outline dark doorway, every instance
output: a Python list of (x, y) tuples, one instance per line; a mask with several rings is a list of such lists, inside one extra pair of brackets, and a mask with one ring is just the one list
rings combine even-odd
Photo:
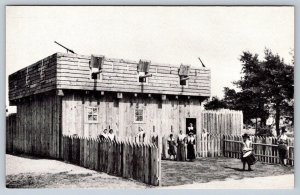
[[(190, 130), (191, 128), (192, 130), (192, 131), (195, 135), (196, 133), (196, 118), (186, 118), (186, 134), (188, 134)], [(191, 125), (189, 124), (192, 124), (192, 128), (190, 127)]]

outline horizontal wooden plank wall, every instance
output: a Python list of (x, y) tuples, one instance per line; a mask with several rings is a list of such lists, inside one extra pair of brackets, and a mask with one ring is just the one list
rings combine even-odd
[(185, 95), (210, 97), (210, 70), (206, 68), (191, 69), (187, 86), (180, 86), (179, 81), (178, 70), (179, 66), (151, 63), (149, 74), (152, 74), (152, 77), (148, 77), (148, 84), (142, 84), (138, 82), (137, 66), (138, 62), (136, 61), (132, 61), (119, 59), (105, 58), (105, 59), (102, 71), (102, 79), (98, 80), (90, 79), (91, 75), (89, 66), (90, 56), (59, 53), (57, 55), (57, 87), (63, 89), (97, 90), (102, 91), (128, 92), (141, 93), (167, 94), (176, 95)]
[[(254, 136), (250, 136), (251, 140), (253, 144), (253, 151), (258, 161), (259, 161), (272, 164), (276, 164), (280, 163), (279, 158), (278, 151), (277, 138), (275, 137), (266, 137)], [(241, 136), (233, 135), (224, 135), (224, 155), (225, 157), (236, 158), (241, 158), (242, 145), (242, 138)], [(288, 141), (289, 150), (288, 151), (288, 164), (294, 166), (294, 139), (290, 138)]]
[[(33, 64), (14, 73), (10, 75), (8, 79), (9, 85), (9, 100), (15, 100), (27, 96), (52, 90), (56, 88), (57, 58), (57, 54), (52, 55), (47, 57)], [(28, 74), (28, 85), (26, 85), (26, 77)]]
[(16, 127), (13, 131), (13, 152), (18, 153), (23, 153), (31, 155), (49, 157), (55, 158), (59, 158), (60, 150), (61, 127), (60, 122), (61, 102), (60, 97), (53, 95), (45, 95), (41, 96), (37, 95), (35, 96), (26, 98), (22, 98), (20, 102), (19, 101), (17, 105), (16, 122)]
[[(124, 94), (122, 99), (117, 99), (117, 94), (113, 93), (109, 94), (105, 92), (104, 95), (92, 93), (87, 94), (76, 91), (69, 91), (65, 90), (62, 99), (62, 127), (64, 135), (75, 135), (86, 137), (97, 138), (105, 128), (112, 128), (117, 137), (134, 137), (137, 135), (139, 127), (143, 128), (146, 134), (147, 139), (153, 135), (168, 136), (172, 132), (176, 137), (180, 130), (186, 131), (186, 118), (196, 118), (197, 122), (197, 131), (201, 130), (200, 126), (201, 120), (200, 121), (201, 114), (200, 107), (201, 101), (198, 99), (188, 98), (182, 99), (169, 99), (163, 100), (159, 97), (150, 97), (152, 98), (141, 96), (133, 97), (128, 94)], [(85, 120), (85, 109), (90, 106), (99, 108), (98, 115), (98, 123), (87, 123)], [(136, 106), (141, 106), (144, 110), (145, 121), (142, 123), (138, 123), (134, 122), (134, 110)]]
[(230, 110), (226, 109), (222, 109), (220, 110), (206, 110), (202, 111), (201, 116), (201, 123), (202, 129), (204, 128), (206, 129), (208, 133), (215, 134), (222, 134), (237, 135), (241, 135), (241, 133), (243, 126), (243, 113), (240, 111)]
[(98, 139), (84, 138), (76, 136), (63, 136), (63, 160), (83, 167), (121, 177), (125, 178), (129, 178), (151, 185), (157, 186), (161, 184), (161, 177), (160, 173), (161, 165), (158, 147), (153, 144), (141, 144), (129, 141), (124, 142), (122, 141), (102, 141)]
[(11, 114), (6, 117), (6, 152), (8, 153), (12, 153), (13, 151), (13, 145), (14, 135), (16, 132), (16, 114), (14, 113), (15, 114)]

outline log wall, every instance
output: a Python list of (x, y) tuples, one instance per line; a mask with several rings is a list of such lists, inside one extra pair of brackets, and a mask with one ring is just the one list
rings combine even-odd
[(8, 79), (9, 83), (9, 98), (11, 106), (16, 104), (13, 100), (20, 99), (20, 98), (32, 95), (49, 91), (56, 89), (57, 57), (57, 53), (47, 57), (33, 64), (14, 73), (10, 75)]
[[(122, 137), (130, 136), (133, 137), (138, 133), (138, 127), (143, 128), (147, 135), (151, 135), (154, 133), (160, 133), (163, 135), (168, 135), (172, 132), (177, 135), (180, 128), (185, 132), (186, 124), (186, 118), (196, 118), (198, 127), (200, 124), (200, 100), (169, 100), (171, 99), (163, 100), (159, 99), (159, 97), (148, 98), (142, 97), (133, 97), (125, 95), (122, 99), (117, 99), (116, 94), (104, 94), (103, 96), (94, 94), (86, 94), (71, 92), (68, 94), (66, 93), (62, 100), (62, 114), (63, 122), (62, 126), (64, 135), (70, 135), (77, 134), (78, 136), (91, 137), (95, 138), (106, 128), (110, 128), (114, 129), (117, 136)], [(87, 123), (85, 120), (85, 108), (90, 106), (99, 108), (99, 119), (98, 123)], [(134, 123), (134, 111), (137, 105), (143, 108), (145, 118), (143, 123)]]
[(51, 95), (38, 95), (28, 98), (24, 98), (20, 99), (17, 103), (16, 124), (16, 129), (12, 132), (13, 142), (12, 152), (29, 154), (32, 155), (59, 158), (60, 153), (61, 133), (61, 100), (59, 96)]
[[(200, 129), (201, 131), (201, 100), (192, 98), (176, 99), (171, 99), (161, 100), (160, 96), (152, 96), (151, 98), (142, 96), (133, 97), (131, 94), (123, 94), (123, 98), (119, 99), (115, 93), (100, 95), (102, 94), (88, 94), (72, 91), (66, 92), (62, 100), (62, 130), (64, 135), (76, 135), (84, 137), (96, 138), (105, 128), (112, 128), (114, 131), (117, 137), (134, 137), (137, 135), (139, 127), (143, 128), (147, 136), (159, 135), (164, 136), (169, 136), (170, 133), (173, 133), (176, 139), (180, 129), (181, 130), (186, 131), (186, 118), (196, 118), (196, 124), (197, 136)], [(99, 108), (97, 123), (88, 123), (85, 119), (86, 116), (85, 109), (90, 106)], [(143, 123), (134, 123), (134, 110), (137, 105), (141, 106), (144, 110), (144, 116), (145, 118)]]

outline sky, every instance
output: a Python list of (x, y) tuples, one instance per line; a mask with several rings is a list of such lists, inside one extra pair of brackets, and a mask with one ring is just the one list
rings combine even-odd
[[(108, 57), (134, 60), (145, 59), (155, 62), (177, 65), (184, 64), (201, 67), (198, 57), (200, 57), (205, 65), (211, 69), (211, 95), (223, 98), (223, 87), (234, 87), (232, 82), (240, 79), (242, 65), (239, 59), (243, 51), (248, 51), (259, 54), (262, 60), (265, 47), (270, 49), (284, 58), (288, 64), (291, 60), (290, 52), (294, 47), (294, 7), (270, 7), (264, 6), (256, 7), (252, 6), (246, 7), (195, 6), (185, 7), (180, 6), (174, 7), (160, 6), (136, 7), (120, 6), (87, 6), (83, 7), (77, 6), (53, 6), (49, 7), (45, 6), (7, 6), (6, 11), (6, 76), (10, 74), (56, 52), (65, 52), (65, 50), (54, 43), (56, 41), (72, 49), (77, 53), (86, 55), (97, 54), (104, 55)], [(7, 94), (7, 81), (6, 83), (6, 96)]]

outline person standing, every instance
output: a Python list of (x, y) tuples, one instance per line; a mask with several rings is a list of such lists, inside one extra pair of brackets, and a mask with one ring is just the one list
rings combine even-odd
[(287, 132), (285, 128), (286, 127), (282, 127), (281, 129), (281, 133), (278, 138), (278, 151), (280, 160), (280, 164), (281, 163), (285, 166), (287, 166), (288, 151), (287, 138), (286, 132)]
[(138, 129), (138, 131), (139, 131), (137, 135), (137, 140), (139, 143), (143, 143), (145, 140), (146, 135), (144, 131), (140, 126)]
[(111, 129), (109, 130), (108, 139), (111, 141), (115, 141), (115, 134), (113, 133), (113, 129)]
[(252, 142), (250, 141), (250, 137), (249, 135), (245, 133), (242, 137), (243, 139), (242, 156), (241, 160), (243, 164), (243, 172), (245, 169), (246, 162), (248, 165), (248, 171), (253, 171), (253, 169), (251, 169), (251, 165), (253, 165), (256, 161), (255, 157), (252, 151)]
[(179, 133), (177, 140), (177, 161), (186, 161), (186, 136), (187, 135), (183, 134), (182, 130), (180, 130)]
[(188, 136), (187, 139), (187, 159), (191, 160), (189, 161), (194, 161), (195, 157), (196, 157), (195, 154), (195, 140), (194, 135), (192, 131), (190, 131)]
[(107, 129), (104, 129), (102, 133), (101, 133), (99, 137), (101, 141), (108, 139), (108, 136)]
[(150, 141), (151, 139), (151, 143), (152, 143), (157, 146), (158, 146), (158, 135), (155, 130), (155, 127), (153, 127), (153, 131), (151, 137)]
[(195, 133), (195, 129), (193, 125), (193, 123), (189, 123), (189, 127), (187, 128), (188, 132), (187, 130), (188, 133), (192, 131), (194, 133)]
[(204, 128), (203, 127), (202, 136), (203, 137), (207, 138), (208, 134), (206, 129)]
[(170, 157), (171, 160), (173, 156), (173, 160), (177, 159), (176, 158), (176, 143), (174, 137), (173, 139), (173, 134), (170, 134), (170, 135), (167, 141), (168, 142), (169, 150), (168, 148), (168, 153)]

